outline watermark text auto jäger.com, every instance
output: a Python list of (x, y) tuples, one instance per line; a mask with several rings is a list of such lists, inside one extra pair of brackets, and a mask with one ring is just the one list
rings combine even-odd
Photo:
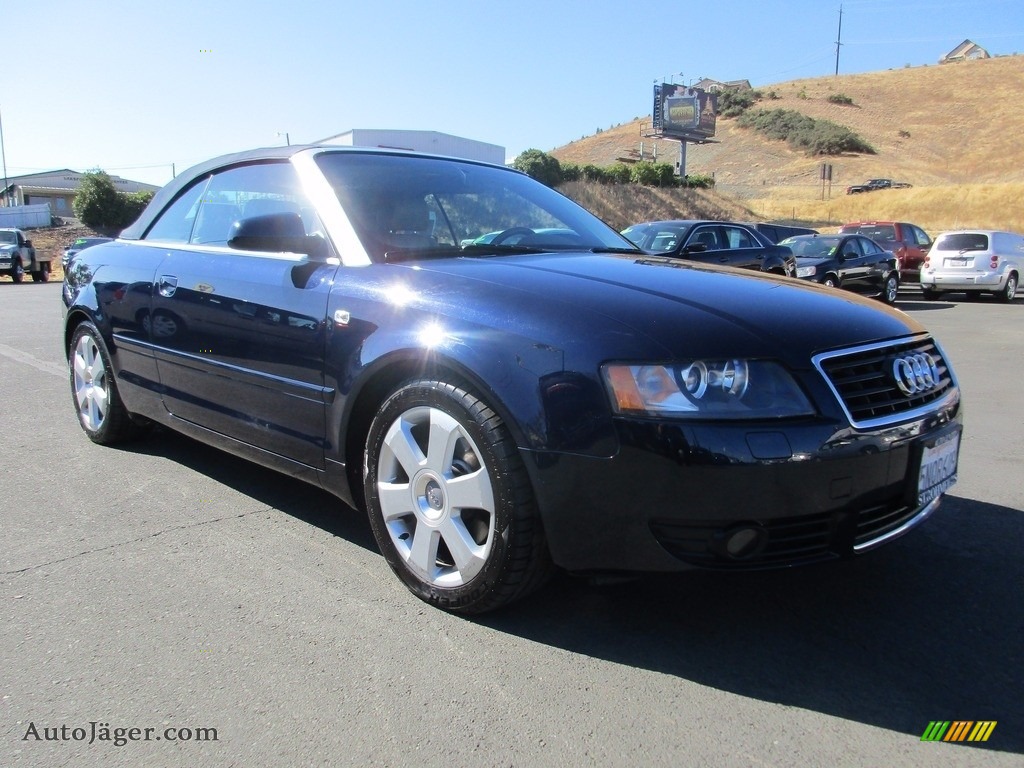
[(211, 727), (176, 727), (172, 726), (150, 727), (112, 727), (110, 723), (99, 721), (89, 721), (85, 726), (71, 726), (64, 724), (57, 726), (40, 725), (30, 720), (21, 740), (25, 742), (82, 742), (90, 745), (98, 742), (120, 747), (136, 741), (197, 742), (219, 742), (218, 729)]

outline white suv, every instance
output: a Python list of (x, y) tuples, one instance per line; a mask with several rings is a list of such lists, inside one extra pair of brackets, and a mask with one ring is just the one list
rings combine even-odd
[(1024, 261), (1024, 236), (1009, 232), (988, 230), (960, 230), (940, 233), (936, 238), (921, 268), (920, 280), (924, 298), (931, 301), (944, 292), (993, 293), (1006, 303), (1013, 299), (1017, 291)]

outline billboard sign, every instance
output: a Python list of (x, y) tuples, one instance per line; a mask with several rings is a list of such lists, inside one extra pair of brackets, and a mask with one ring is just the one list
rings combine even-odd
[(654, 85), (653, 129), (666, 137), (702, 141), (715, 136), (717, 109), (717, 94), (707, 92), (699, 88), (693, 88), (682, 85), (664, 84)]

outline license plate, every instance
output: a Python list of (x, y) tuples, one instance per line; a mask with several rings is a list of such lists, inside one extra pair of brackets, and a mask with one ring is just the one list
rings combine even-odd
[(949, 266), (966, 266), (974, 260), (972, 258), (971, 260), (964, 258), (953, 258), (948, 260)]
[(958, 452), (960, 432), (956, 431), (924, 448), (918, 477), (918, 506), (926, 505), (953, 486), (957, 479)]

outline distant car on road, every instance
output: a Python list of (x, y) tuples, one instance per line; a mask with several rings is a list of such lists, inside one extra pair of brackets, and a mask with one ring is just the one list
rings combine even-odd
[(114, 238), (106, 237), (90, 237), (88, 238), (78, 238), (66, 247), (62, 255), (61, 264), (62, 262), (62, 268), (66, 269), (68, 264), (73, 256), (80, 251), (84, 249), (100, 243), (109, 242)]
[(923, 295), (926, 300), (935, 300), (942, 292), (962, 292), (972, 295), (984, 293), (995, 294), (1001, 301), (1010, 302), (1016, 295), (1024, 262), (1024, 236), (1009, 232), (986, 230), (962, 230), (939, 233), (922, 268), (920, 278)]
[(900, 277), (901, 283), (918, 283), (920, 276), (920, 268), (933, 241), (922, 228), (908, 222), (888, 221), (860, 221), (844, 224), (840, 229), (840, 234), (860, 234), (868, 237), (884, 249), (893, 253), (899, 261)]
[(847, 186), (846, 191), (847, 194), (856, 194), (886, 189), (898, 189), (909, 188), (913, 185), (905, 182), (894, 182), (893, 180), (885, 178), (870, 179), (864, 184)]
[(796, 264), (789, 249), (777, 245), (749, 225), (731, 222), (700, 220), (667, 220), (638, 223), (624, 229), (621, 234), (649, 254), (684, 259), (700, 263), (751, 269), (787, 276), (794, 276)]
[(899, 273), (896, 259), (893, 254), (884, 250), (869, 238), (859, 235), (805, 235), (788, 238), (781, 243), (790, 248), (796, 258), (797, 266), (796, 276), (830, 286), (877, 297), (890, 305), (895, 303), (899, 286)]

